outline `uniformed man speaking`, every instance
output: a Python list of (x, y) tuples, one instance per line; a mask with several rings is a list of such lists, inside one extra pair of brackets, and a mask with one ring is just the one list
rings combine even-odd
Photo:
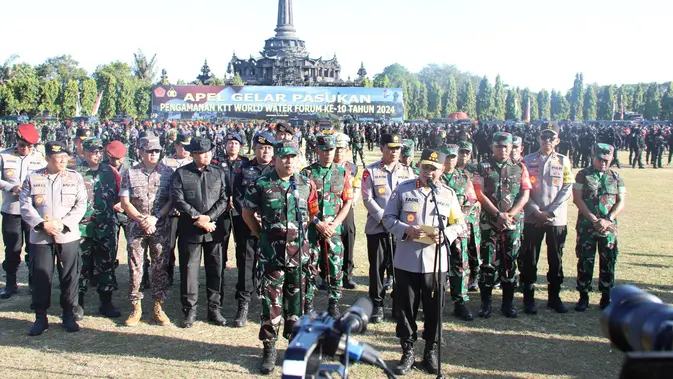
[[(425, 319), (423, 338), (426, 342), (426, 346), (423, 360), (429, 373), (437, 373), (438, 369), (437, 344), (439, 339), (437, 318), (448, 264), (447, 259), (442, 259), (440, 268), (436, 259), (436, 244), (441, 243), (439, 254), (447, 258), (449, 254), (437, 228), (441, 217), (446, 228), (445, 234), (451, 243), (466, 230), (460, 204), (453, 189), (438, 181), (442, 174), (446, 156), (437, 150), (425, 149), (421, 155), (420, 175), (418, 179), (402, 182), (392, 194), (386, 206), (383, 218), (383, 224), (398, 240), (394, 261), (396, 285), (395, 290), (398, 322), (396, 330), (404, 353), (396, 370), (397, 375), (405, 375), (414, 363), (413, 345), (417, 338), (416, 318), (420, 301), (422, 301)], [(436, 184), (437, 192), (435, 196), (437, 204), (433, 202), (432, 190), (429, 186), (430, 181)], [(427, 232), (426, 227), (434, 227), (432, 232)], [(428, 237), (431, 241), (418, 241)], [(436, 212), (436, 205), (439, 212), (439, 218)]]

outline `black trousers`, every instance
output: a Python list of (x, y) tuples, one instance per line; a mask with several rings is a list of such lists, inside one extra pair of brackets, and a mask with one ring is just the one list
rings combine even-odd
[(632, 161), (632, 168), (635, 168), (636, 164), (638, 164), (639, 168), (643, 168), (644, 167), (642, 161), (642, 150), (640, 149), (635, 149), (634, 152), (633, 160)]
[(72, 314), (72, 310), (77, 304), (81, 261), (80, 257), (79, 240), (63, 244), (30, 244), (30, 269), (32, 277), (32, 300), (31, 307), (37, 315), (45, 315), (50, 306), (53, 273), (56, 260), (60, 283), (60, 304), (65, 314)]
[(344, 279), (350, 279), (353, 277), (354, 261), (354, 249), (356, 229), (354, 219), (354, 211), (352, 206), (347, 216), (342, 223), (342, 233), (341, 235), (344, 249), (342, 270)]
[(222, 300), (224, 297), (224, 293), (225, 281), (224, 279), (227, 266), (228, 258), (228, 247), (231, 234), (232, 230), (232, 218), (227, 216), (222, 218), (222, 222), (224, 234), (221, 250), (222, 257), (221, 258), (221, 279), (222, 277), (220, 295)]
[(440, 273), (438, 282), (436, 275), (432, 273), (415, 273), (395, 268), (396, 289), (397, 317), (396, 335), (404, 342), (414, 342), (418, 339), (417, 332), (418, 328), (416, 322), (420, 302), (422, 301), (424, 317), (424, 329), (422, 337), (427, 343), (437, 343), (439, 339), (438, 318), (438, 308), (442, 305), (441, 298), (444, 293), (443, 287), (445, 279), (445, 273)]
[(256, 264), (257, 238), (251, 235), (251, 232), (241, 216), (233, 216), (233, 229), (236, 246), (236, 264), (238, 272), (235, 299), (250, 302), (252, 294), (255, 290), (257, 282), (256, 275)]
[[(27, 246), (29, 239), (29, 233), (30, 229), (29, 225), (22, 221), (21, 215), (15, 215), (2, 212), (2, 230), (3, 242), (5, 246), (5, 259), (2, 265), (5, 272), (12, 274), (16, 273), (21, 261), (21, 250), (25, 242)], [(28, 249), (26, 245), (26, 262), (29, 262)]]
[(171, 216), (169, 221), (170, 225), (170, 234), (168, 250), (169, 257), (168, 261), (168, 265), (167, 265), (169, 273), (172, 272), (175, 266), (176, 257), (175, 252), (176, 243), (178, 235), (177, 236), (178, 230), (178, 221), (179, 217), (175, 217)]
[(537, 267), (543, 238), (546, 236), (547, 254), (549, 269), (547, 273), (547, 282), (551, 285), (560, 285), (564, 280), (562, 262), (563, 250), (567, 234), (567, 226), (550, 226), (537, 227), (535, 224), (529, 223), (524, 224), (522, 253), (521, 284), (528, 285), (536, 283), (537, 279)]
[(374, 304), (382, 305), (385, 294), (383, 287), (384, 277), (386, 270), (393, 258), (393, 253), (395, 249), (395, 245), (393, 237), (390, 233), (379, 233), (377, 234), (367, 234), (367, 244), (369, 264), (369, 296)]
[(199, 285), (199, 274), (202, 251), (204, 256), (204, 263), (206, 274), (206, 287), (207, 301), (209, 309), (217, 310), (221, 308), (221, 296), (220, 296), (222, 276), (222, 264), (221, 241), (216, 241), (200, 243), (193, 243), (183, 242), (181, 238), (178, 244), (180, 276), (181, 301), (184, 313), (197, 307)]

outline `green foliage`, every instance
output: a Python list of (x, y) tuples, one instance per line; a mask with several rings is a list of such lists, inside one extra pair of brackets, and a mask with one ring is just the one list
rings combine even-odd
[(390, 88), (391, 86), (391, 82), (388, 76), (386, 75), (376, 76), (373, 83), (374, 87), (379, 88)]
[(82, 83), (82, 90), (80, 98), (81, 102), (82, 109), (82, 113), (86, 115), (92, 115), (93, 108), (98, 94), (97, 88), (95, 80), (91, 78), (86, 78)]
[(661, 112), (661, 94), (658, 83), (651, 83), (649, 86), (645, 95), (645, 108), (643, 114), (644, 118), (651, 120), (654, 119), (658, 119)]
[(231, 85), (236, 86), (243, 86), (244, 84), (241, 77), (239, 73), (237, 72), (231, 82)]
[(597, 104), (598, 102), (594, 86), (588, 86), (585, 92), (583, 109), (585, 120), (597, 120)]
[(537, 96), (537, 102), (539, 110), (539, 118), (542, 119), (542, 118), (551, 119), (551, 112), (550, 93), (545, 89), (541, 89)]
[(517, 91), (513, 89), (510, 89), (507, 94), (506, 103), (506, 120), (521, 120), (521, 108), (519, 99)]
[(79, 82), (80, 81), (86, 78), (87, 74), (85, 70), (79, 67), (78, 61), (74, 60), (71, 55), (63, 55), (50, 58), (35, 68), (40, 79), (47, 80), (58, 80), (64, 87), (72, 80)]
[(135, 111), (137, 118), (141, 119), (148, 118), (151, 112), (151, 85), (147, 83), (141, 83), (136, 87), (134, 98)]
[(374, 87), (372, 80), (367, 77), (365, 77), (362, 82), (364, 88), (370, 88)]
[(442, 102), (443, 116), (448, 117), (449, 115), (458, 111), (457, 100), (458, 102), (458, 90), (456, 82), (454, 77), (451, 73), (448, 78), (447, 88), (444, 94)]
[(631, 111), (643, 114), (645, 106), (645, 84), (638, 84), (634, 90), (631, 101), (630, 106)]
[(134, 56), (133, 74), (138, 80), (143, 81), (149, 83), (154, 83), (157, 75), (157, 69), (156, 65), (157, 63), (156, 54), (149, 60), (142, 51), (143, 50), (138, 49), (138, 52), (133, 54)]
[(119, 82), (118, 88), (119, 90), (117, 101), (117, 114), (126, 115), (130, 116), (135, 118), (136, 114), (136, 110), (134, 101), (135, 95), (135, 86), (132, 78), (126, 77)]
[(117, 106), (116, 105), (118, 94), (116, 77), (106, 72), (101, 72), (97, 79), (99, 88), (104, 92), (101, 100), (101, 104), (99, 110), (101, 119), (110, 118), (116, 116)]
[(213, 77), (211, 80), (210, 85), (216, 86), (220, 86), (224, 85), (224, 80), (218, 77)]
[(493, 118), (496, 120), (505, 120), (506, 116), (506, 104), (507, 94), (505, 90), (504, 85), (499, 74), (496, 77), (494, 90), (493, 113)]
[(665, 120), (673, 120), (673, 82), (669, 82), (667, 89), (662, 99), (661, 104), (661, 112), (660, 119)]
[(458, 106), (459, 110), (466, 113), (471, 118), (477, 117), (477, 113), (476, 94), (471, 81), (467, 80), (463, 86), (459, 97)]
[(530, 100), (530, 115), (531, 121), (534, 120), (540, 119), (538, 103), (537, 102), (537, 94), (531, 93)]
[(67, 84), (64, 89), (62, 99), (61, 114), (63, 118), (72, 118), (76, 116), (77, 100), (77, 95), (79, 91), (79, 85), (77, 81), (73, 80), (69, 80)]
[(552, 91), (551, 96), (551, 118), (555, 120), (559, 120), (568, 119), (570, 115), (570, 104), (566, 97), (557, 91)]
[(96, 81), (98, 89), (104, 87), (102, 80), (109, 80), (101, 78), (106, 75), (114, 78), (116, 83), (121, 82), (123, 78), (132, 76), (132, 68), (127, 63), (119, 61), (115, 61), (105, 65), (100, 65), (93, 74), (93, 77)]
[(9, 85), (5, 84), (0, 87), (0, 105), (4, 114), (18, 114), (19, 105), (17, 101), (14, 97), (14, 93), (12, 89)]
[(40, 85), (40, 90), (38, 110), (41, 111), (48, 111), (53, 114), (59, 111), (59, 104), (57, 103), (59, 95), (60, 87), (60, 82), (55, 79), (51, 80), (44, 80)]
[[(525, 121), (526, 117), (526, 111), (528, 103), (528, 99), (531, 97), (531, 93), (529, 89), (525, 88), (522, 92), (520, 97), (521, 101), (520, 100), (521, 114), (521, 119)], [(531, 111), (531, 120), (533, 120), (534, 119)]]
[(480, 83), (477, 98), (477, 104), (476, 109), (477, 115), (477, 119), (481, 121), (489, 121), (494, 119), (494, 91), (487, 77), (485, 75)]
[(442, 103), (442, 90), (438, 83), (433, 82), (428, 88), (428, 117), (440, 117), (442, 109), (441, 107)]
[(570, 103), (571, 107), (570, 114), (570, 119), (579, 121), (583, 120), (584, 93), (584, 87), (583, 74), (581, 73), (576, 74), (572, 90)]
[(601, 120), (613, 120), (613, 110), (615, 106), (616, 102), (616, 93), (615, 86), (611, 85), (609, 86), (605, 86), (599, 100), (598, 111), (598, 118)]

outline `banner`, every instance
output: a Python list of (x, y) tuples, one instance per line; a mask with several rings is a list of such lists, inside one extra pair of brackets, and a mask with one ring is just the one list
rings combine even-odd
[(257, 119), (301, 119), (305, 120), (350, 118), (364, 120), (379, 120), (402, 121), (404, 117), (403, 89), (395, 88), (328, 87), (241, 86), (160, 85), (152, 89), (152, 109), (153, 117), (160, 120), (173, 119), (213, 119), (232, 118)]

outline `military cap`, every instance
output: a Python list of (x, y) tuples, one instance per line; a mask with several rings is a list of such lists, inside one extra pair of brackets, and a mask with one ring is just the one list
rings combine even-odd
[(316, 144), (318, 148), (325, 151), (329, 150), (337, 148), (336, 147), (335, 138), (331, 135), (322, 135), (317, 138)]
[(283, 140), (275, 143), (274, 146), (274, 153), (277, 157), (281, 157), (289, 155), (299, 155), (299, 150), (298, 146), (296, 142), (292, 141)]
[(450, 156), (457, 156), (458, 154), (459, 146), (455, 144), (448, 144), (450, 145), (445, 145), (441, 147), (440, 148), (440, 152), (444, 153), (447, 157)]
[(414, 144), (412, 140), (402, 140), (402, 145), (401, 156), (406, 157), (410, 157), (414, 156)]
[(239, 142), (239, 144), (242, 144), (242, 137), (236, 132), (230, 132), (226, 134), (226, 140), (228, 141), (232, 141), (234, 140)]
[(76, 131), (76, 138), (78, 138), (81, 140), (83, 140), (92, 137), (92, 134), (90, 129), (86, 128), (78, 128)]
[(146, 151), (155, 150), (162, 150), (161, 145), (158, 137), (154, 136), (147, 136), (140, 138), (139, 142), (138, 147)]
[(383, 134), (381, 137), (381, 145), (386, 145), (390, 148), (402, 147), (401, 146), (401, 139), (398, 134)]
[(512, 141), (513, 146), (518, 147), (520, 147), (522, 144), (522, 138), (518, 136), (513, 136)]
[(291, 126), (287, 122), (281, 121), (276, 124), (275, 130), (278, 132), (289, 133), (293, 134), (295, 132), (294, 131)]
[(45, 152), (46, 156), (50, 156), (64, 153), (70, 155), (70, 153), (67, 148), (67, 145), (62, 141), (50, 141), (45, 144)]
[(181, 133), (177, 135), (175, 142), (182, 145), (182, 146), (186, 146), (190, 145), (192, 137), (190, 134), (185, 133)]
[(185, 149), (192, 153), (203, 153), (212, 150), (212, 143), (209, 139), (201, 137), (195, 137), (191, 139), (191, 140), (189, 145)]
[(349, 145), (350, 139), (346, 134), (342, 133), (337, 133), (335, 136), (335, 144), (336, 148), (347, 148)]
[(512, 144), (513, 141), (512, 134), (507, 132), (498, 132), (493, 135), (493, 136), (492, 140), (493, 144)]
[(595, 158), (597, 158), (605, 160), (611, 160), (613, 157), (614, 151), (614, 147), (611, 145), (603, 143), (596, 143), (593, 147), (593, 153)]
[(254, 138), (253, 143), (255, 146), (260, 145), (265, 145), (274, 146), (275, 142), (276, 142), (275, 139), (270, 133), (266, 132), (260, 132), (262, 133), (257, 133)]
[(96, 137), (85, 139), (82, 144), (83, 149), (88, 151), (101, 150), (103, 149), (103, 143), (101, 139)]
[(473, 148), (472, 143), (467, 141), (459, 141), (458, 143), (459, 151), (462, 150), (464, 150), (472, 152)]
[(36, 144), (39, 140), (39, 135), (37, 131), (32, 123), (26, 123), (18, 126), (17, 131), (17, 137), (31, 144)]
[(549, 122), (542, 125), (541, 132), (549, 131), (557, 135), (559, 134), (560, 130), (560, 128), (558, 124), (557, 123)]
[(109, 157), (113, 158), (120, 159), (126, 156), (127, 150), (123, 143), (119, 141), (115, 140), (108, 143), (105, 149)]
[(421, 155), (420, 163), (421, 165), (426, 164), (431, 165), (439, 169), (443, 168), (446, 158), (446, 154), (440, 152), (440, 151), (433, 149), (424, 149)]

